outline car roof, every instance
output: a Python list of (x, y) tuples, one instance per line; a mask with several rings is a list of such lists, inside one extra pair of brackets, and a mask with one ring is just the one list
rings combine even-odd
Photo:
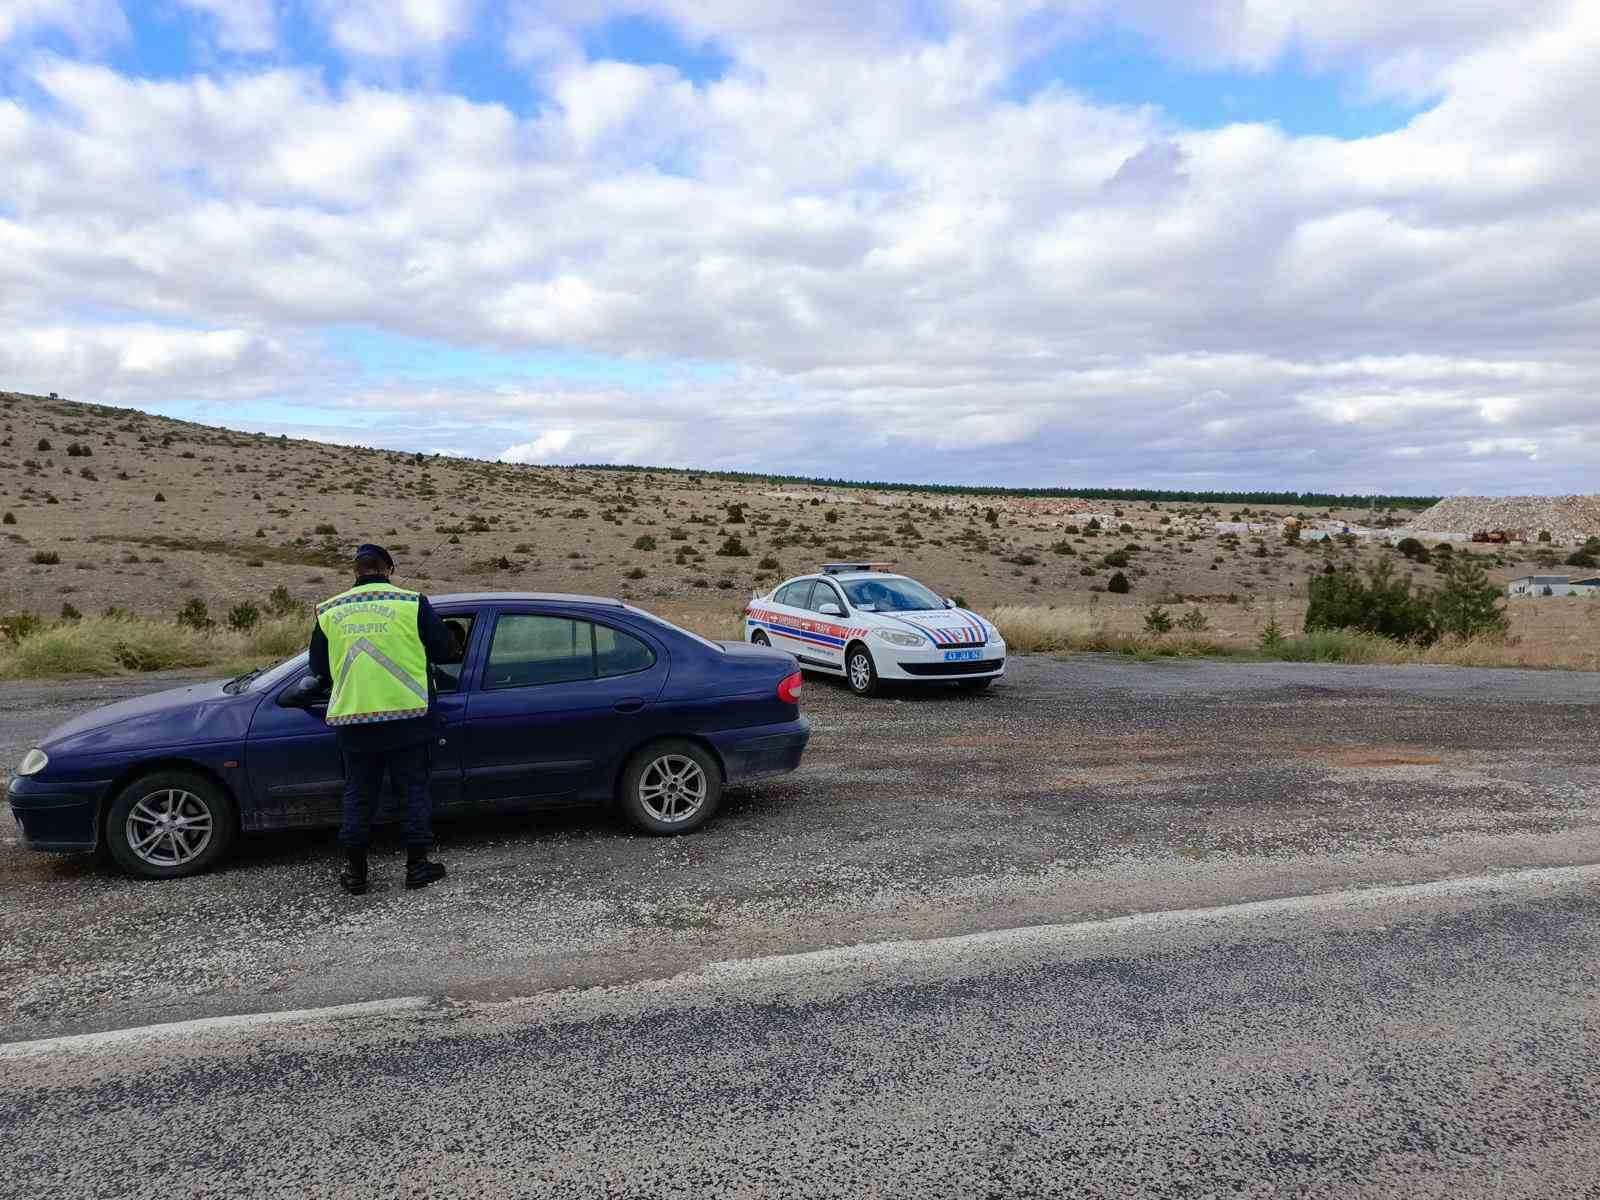
[(540, 592), (476, 592), (472, 593), (455, 593), (428, 597), (431, 604), (438, 605), (495, 602), (547, 602), (624, 608), (624, 602), (614, 598), (580, 594)]
[(856, 581), (864, 579), (907, 579), (911, 577), (898, 573), (891, 573), (879, 571), (859, 571), (857, 572), (829, 573), (817, 572), (806, 578), (829, 579), (844, 581)]

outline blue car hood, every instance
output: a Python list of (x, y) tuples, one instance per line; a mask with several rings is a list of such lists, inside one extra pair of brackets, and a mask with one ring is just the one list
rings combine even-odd
[(97, 708), (74, 718), (53, 729), (39, 745), (46, 750), (70, 741), (79, 742), (75, 749), (91, 754), (129, 747), (157, 747), (192, 742), (200, 743), (244, 738), (262, 695), (249, 693), (233, 695), (224, 692), (222, 681), (191, 685), (142, 696)]

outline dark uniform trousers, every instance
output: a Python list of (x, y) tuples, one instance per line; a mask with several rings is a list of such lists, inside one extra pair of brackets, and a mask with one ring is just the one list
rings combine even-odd
[(382, 795), (382, 783), (386, 773), (404, 805), (404, 836), (407, 847), (426, 848), (431, 845), (430, 746), (424, 742), (400, 747), (370, 750), (341, 749), (345, 780), (342, 804), (341, 843), (349, 849), (364, 849), (369, 845), (371, 821)]

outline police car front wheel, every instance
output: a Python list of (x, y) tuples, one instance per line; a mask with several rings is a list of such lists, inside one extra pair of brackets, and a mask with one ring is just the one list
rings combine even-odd
[(852, 692), (860, 696), (872, 696), (880, 690), (880, 680), (870, 652), (864, 644), (852, 643), (847, 650), (845, 660), (846, 682)]

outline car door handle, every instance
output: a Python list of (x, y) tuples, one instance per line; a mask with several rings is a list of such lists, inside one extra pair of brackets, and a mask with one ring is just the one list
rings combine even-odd
[(631, 697), (618, 700), (613, 706), (615, 711), (622, 713), (632, 713), (640, 711), (644, 706), (645, 702), (643, 698)]

